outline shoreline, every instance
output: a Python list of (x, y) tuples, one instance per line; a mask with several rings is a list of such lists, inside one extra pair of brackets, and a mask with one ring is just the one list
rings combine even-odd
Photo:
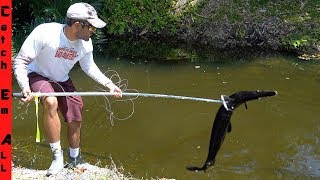
[(27, 169), (29, 168), (21, 167), (17, 167), (13, 166), (12, 169), (12, 178), (13, 180), (32, 179), (49, 179), (47, 180), (54, 179), (71, 179), (69, 180), (78, 179), (112, 179), (116, 180), (118, 179), (125, 180), (129, 180), (137, 179), (132, 177), (124, 175), (122, 171), (121, 173), (115, 166), (111, 169), (98, 167), (99, 166), (92, 165), (88, 163), (87, 163), (80, 165), (76, 168), (73, 169), (65, 168), (59, 173), (56, 175), (52, 175), (46, 178), (46, 174), (47, 170)]
[[(29, 168), (21, 167), (17, 167), (13, 166), (12, 169), (12, 180), (38, 179), (53, 180), (71, 180), (78, 179), (76, 180), (98, 179), (122, 180), (137, 180), (140, 178), (135, 178), (130, 175), (131, 174), (125, 173), (123, 172), (123, 168), (118, 168), (113, 164), (110, 170), (107, 166), (104, 168), (89, 164), (90, 163), (84, 163), (86, 164), (78, 165), (77, 168), (73, 168), (75, 169), (64, 168), (60, 173), (46, 177), (46, 174), (47, 170), (27, 169)], [(154, 179), (163, 180), (173, 180), (175, 179), (160, 178), (156, 178)], [(124, 174), (129, 174), (127, 175)]]

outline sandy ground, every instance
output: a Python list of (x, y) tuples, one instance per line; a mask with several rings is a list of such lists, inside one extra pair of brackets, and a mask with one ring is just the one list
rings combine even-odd
[(120, 179), (122, 180), (137, 179), (135, 178), (129, 177), (122, 174), (116, 169), (101, 168), (96, 166), (85, 163), (86, 164), (79, 165), (77, 168), (73, 169), (64, 168), (59, 174), (50, 176), (51, 177), (46, 177), (46, 170), (34, 170), (21, 167), (12, 167), (12, 179), (15, 180), (38, 179), (57, 180), (63, 179), (64, 180), (78, 180), (99, 179), (112, 179), (116, 180)]
[[(32, 179), (49, 180), (94, 180), (98, 179), (98, 180), (102, 179), (107, 180), (138, 180), (137, 178), (133, 178), (130, 174), (128, 175), (124, 175), (123, 170), (119, 170), (114, 166), (110, 169), (106, 168), (102, 168), (97, 166), (86, 163), (85, 164), (79, 165), (75, 169), (71, 169), (65, 168), (59, 173), (57, 175), (53, 175), (49, 177), (46, 177), (46, 170), (37, 170), (29, 169), (21, 167), (12, 167), (12, 179), (15, 180), (28, 180)], [(151, 180), (173, 180), (175, 179), (159, 178), (151, 178)]]

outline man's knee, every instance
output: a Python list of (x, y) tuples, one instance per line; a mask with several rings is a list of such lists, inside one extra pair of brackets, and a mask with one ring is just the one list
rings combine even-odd
[(80, 121), (72, 121), (67, 123), (69, 128), (73, 129), (74, 130), (82, 128), (81, 127), (82, 122)]
[(48, 110), (57, 110), (58, 106), (58, 102), (56, 97), (46, 97), (42, 99), (42, 101), (44, 108), (46, 108)]

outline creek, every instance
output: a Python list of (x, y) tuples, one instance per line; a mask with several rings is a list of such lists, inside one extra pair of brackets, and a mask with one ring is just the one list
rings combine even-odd
[[(133, 177), (142, 179), (160, 178), (191, 179), (275, 179), (320, 178), (320, 98), (318, 94), (320, 87), (320, 63), (316, 61), (302, 61), (291, 55), (276, 53), (261, 53), (261, 54), (241, 57), (241, 55), (224, 57), (215, 56), (194, 62), (189, 60), (174, 60), (152, 61), (146, 59), (115, 57), (104, 55), (97, 56), (96, 62), (102, 71), (110, 75), (114, 69), (120, 76), (123, 81), (127, 80), (126, 92), (132, 92), (132, 88), (139, 92), (178, 95), (216, 99), (220, 99), (220, 94), (229, 95), (242, 90), (276, 90), (279, 95), (269, 98), (247, 102), (248, 110), (243, 106), (238, 107), (231, 118), (232, 130), (227, 136), (216, 158), (215, 165), (204, 173), (188, 172), (185, 167), (189, 165), (202, 166), (207, 156), (211, 129), (216, 112), (221, 104), (183, 100), (146, 97), (139, 97), (131, 101), (116, 101), (113, 97), (108, 97), (115, 117), (122, 120), (113, 119), (113, 126), (110, 120), (110, 107), (106, 110), (104, 97), (83, 97), (84, 103), (84, 117), (82, 131), (81, 151), (86, 161), (92, 164), (97, 163), (101, 166), (110, 166), (112, 160), (119, 167), (123, 167), (125, 173), (130, 173)], [(40, 120), (41, 143), (35, 143), (36, 123), (35, 108), (34, 103), (26, 104), (21, 104), (18, 99), (13, 99), (13, 158), (16, 165), (34, 169), (45, 169), (49, 167), (52, 155)], [(71, 71), (71, 76), (78, 91), (97, 91), (98, 84), (92, 80), (77, 66)], [(67, 159), (68, 149), (65, 124), (62, 124), (62, 145)], [(14, 79), (13, 88), (16, 93), (20, 91)], [(41, 118), (42, 107), (39, 111)]]

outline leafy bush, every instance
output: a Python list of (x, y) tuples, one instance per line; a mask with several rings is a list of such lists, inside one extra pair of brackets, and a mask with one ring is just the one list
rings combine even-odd
[[(158, 33), (163, 30), (170, 32), (175, 31), (179, 17), (184, 13), (175, 14), (174, 9), (176, 4), (176, 0), (167, 0), (163, 1), (151, 0), (91, 0), (87, 1), (71, 0), (34, 0), (18, 1), (13, 1), (14, 12), (20, 12), (18, 13), (14, 13), (13, 33), (14, 45), (14, 49), (19, 49), (26, 36), (32, 31), (34, 27), (42, 23), (49, 22), (58, 22), (63, 23), (67, 9), (72, 4), (78, 2), (86, 2), (95, 7), (101, 19), (107, 22), (107, 27), (94, 38), (99, 39), (105, 39), (106, 34), (118, 36), (119, 35), (129, 34), (134, 35), (140, 35), (151, 32), (154, 33)], [(185, 4), (185, 11), (188, 10), (188, 4)]]
[(123, 0), (119, 1), (113, 0), (105, 0), (101, 9), (101, 16), (109, 23), (107, 29), (108, 33), (115, 34), (134, 33), (136, 30), (139, 34), (142, 30), (154, 32), (160, 31), (163, 29), (171, 29), (175, 24), (176, 19), (172, 12), (172, 5), (174, 1), (167, 0), (163, 1), (153, 0)]

